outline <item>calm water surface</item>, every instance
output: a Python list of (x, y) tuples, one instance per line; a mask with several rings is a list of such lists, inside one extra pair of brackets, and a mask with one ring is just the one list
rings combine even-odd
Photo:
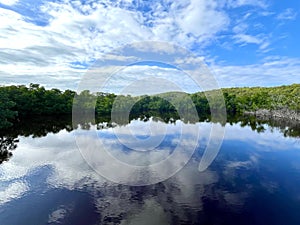
[[(208, 140), (211, 122), (203, 122), (191, 124), (180, 122), (168, 123), (150, 120), (144, 121), (137, 119), (126, 125), (111, 127), (104, 123), (96, 126), (98, 136), (115, 157), (128, 163), (139, 165), (145, 165), (157, 162), (171, 154), (177, 144), (183, 126), (193, 127), (197, 126), (200, 130), (199, 144), (193, 156), (186, 166), (174, 176), (160, 183), (147, 186), (128, 186), (110, 182), (93, 171), (85, 161), (76, 145), (75, 137), (84, 134), (94, 136), (88, 126), (80, 127), (74, 131), (68, 123), (57, 124), (52, 120), (35, 123), (22, 124), (2, 135), (1, 149), (12, 147), (13, 155), (0, 164), (0, 225), (24, 225), (60, 224), (81, 225), (110, 224), (199, 224), (212, 225), (223, 224), (300, 225), (300, 153), (299, 126), (292, 128), (281, 123), (277, 128), (266, 123), (246, 122), (227, 123), (225, 127), (226, 131), (223, 144), (217, 157), (205, 172), (198, 172), (198, 166)], [(157, 128), (167, 133), (156, 150), (143, 155), (121, 145), (115, 135), (116, 130), (128, 142), (126, 127), (130, 127), (135, 135), (140, 138), (147, 138), (150, 134), (149, 123), (155, 123)], [(195, 134), (191, 133), (184, 134), (187, 139)]]

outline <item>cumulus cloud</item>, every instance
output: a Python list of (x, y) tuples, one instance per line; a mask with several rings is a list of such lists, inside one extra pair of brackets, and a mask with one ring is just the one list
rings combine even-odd
[(228, 15), (224, 12), (220, 10), (218, 10), (217, 5), (218, 3), (214, 1), (202, 1), (192, 0), (190, 4), (180, 12), (178, 14), (177, 20), (180, 27), (185, 33), (189, 33), (201, 38), (210, 37), (214, 36), (216, 33), (226, 29), (229, 23), (229, 19)]
[[(189, 46), (194, 42), (206, 42), (221, 30), (225, 29), (229, 20), (227, 15), (217, 8), (216, 2), (207, 3), (207, 1), (185, 1), (180, 5), (185, 7), (179, 7), (179, 3), (173, 2), (168, 7), (162, 2), (156, 1), (148, 12), (129, 7), (128, 1), (121, 1), (115, 2), (105, 1), (101, 3), (95, 1), (89, 4), (78, 1), (71, 2), (65, 1), (61, 2), (46, 2), (38, 8), (44, 17), (50, 18), (47, 26), (40, 26), (27, 20), (19, 11), (0, 8), (1, 29), (0, 46), (2, 50), (0, 54), (0, 61), (5, 67), (1, 67), (2, 83), (9, 84), (13, 82), (22, 83), (26, 80), (35, 82), (45, 80), (41, 83), (55, 83), (54, 76), (59, 80), (63, 77), (73, 79), (85, 71), (77, 71), (84, 68), (80, 64), (89, 64), (90, 60), (100, 58), (113, 49), (120, 47), (132, 42), (157, 40), (175, 43), (185, 46)], [(45, 78), (35, 80), (35, 76), (44, 76)], [(62, 81), (66, 86), (68, 82)], [(212, 23), (207, 21), (215, 21)]]
[[(114, 49), (120, 48), (129, 43), (143, 41), (164, 41), (191, 49), (197, 47), (197, 55), (202, 54), (205, 48), (209, 46), (219, 39), (218, 34), (232, 30), (234, 34), (228, 39), (234, 40), (232, 44), (237, 46), (251, 44), (257, 46), (259, 52), (268, 52), (270, 43), (267, 36), (263, 34), (247, 34), (248, 26), (246, 21), (253, 13), (248, 12), (238, 24), (233, 23), (233, 19), (226, 9), (246, 6), (257, 7), (265, 11), (268, 5), (263, 0), (231, 0), (220, 2), (215, 0), (211, 1), (200, 0), (166, 1), (156, 0), (150, 3), (146, 1), (133, 1), (127, 0), (113, 1), (107, 0), (99, 2), (95, 1), (84, 2), (80, 1), (61, 1), (36, 3), (33, 8), (39, 14), (35, 17), (29, 5), (22, 4), (15, 0), (10, 0), (3, 3), (11, 6), (0, 8), (0, 27), (1, 31), (0, 42), (1, 83), (5, 85), (12, 84), (26, 84), (32, 82), (38, 82), (47, 87), (70, 88), (75, 89), (82, 76), (96, 59), (102, 59), (123, 60), (117, 55), (111, 55), (110, 52)], [(292, 19), (296, 14), (292, 9), (288, 9), (278, 16), (278, 18)], [(139, 48), (146, 48), (148, 44), (145, 44)], [(174, 51), (169, 48), (163, 51)]]

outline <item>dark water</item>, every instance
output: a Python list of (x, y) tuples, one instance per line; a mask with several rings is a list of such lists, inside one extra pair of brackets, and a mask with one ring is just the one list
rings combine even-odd
[[(207, 121), (191, 124), (179, 121), (166, 123), (162, 121), (153, 122), (153, 119), (132, 120), (130, 124), (119, 126), (104, 123), (97, 126), (87, 125), (72, 129), (70, 118), (63, 119), (43, 118), (32, 121), (22, 122), (1, 134), (1, 151), (7, 150), (8, 154), (2, 154), (0, 169), (0, 225), (26, 224), (30, 225), (47, 224), (93, 225), (98, 224), (203, 224), (208, 225), (227, 224), (296, 225), (300, 224), (300, 154), (299, 126), (292, 123), (259, 121), (252, 119), (234, 120), (225, 125), (226, 133), (219, 154), (205, 172), (198, 172), (198, 166), (207, 142), (211, 123)], [(93, 171), (84, 160), (77, 147), (75, 137), (80, 133), (90, 134), (89, 128), (97, 127), (98, 138), (102, 138), (114, 156), (131, 163), (142, 164), (157, 161), (160, 157), (154, 157), (156, 152), (161, 157), (171, 154), (180, 134), (182, 126), (199, 127), (200, 133), (199, 145), (188, 164), (174, 176), (162, 182), (146, 186), (129, 186), (110, 182)], [(149, 127), (150, 122), (165, 128), (167, 132), (159, 150), (144, 157), (135, 154), (128, 149), (117, 146), (118, 140), (114, 135), (115, 129), (121, 132), (124, 127), (129, 126), (141, 139), (150, 136)]]

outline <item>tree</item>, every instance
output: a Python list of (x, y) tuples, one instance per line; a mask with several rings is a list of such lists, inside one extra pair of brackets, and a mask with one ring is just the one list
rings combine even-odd
[(12, 110), (12, 106), (13, 108), (15, 105), (15, 103), (8, 98), (8, 96), (3, 89), (0, 89), (0, 127), (1, 129), (4, 128), (11, 126), (13, 124), (9, 121), (12, 120), (17, 114), (17, 112)]

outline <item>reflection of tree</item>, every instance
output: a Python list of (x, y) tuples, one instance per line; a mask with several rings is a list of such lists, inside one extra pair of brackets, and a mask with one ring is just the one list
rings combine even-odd
[(240, 123), (241, 127), (249, 126), (252, 130), (257, 132), (260, 133), (264, 132), (266, 130), (265, 125), (269, 126), (271, 128), (271, 132), (273, 129), (277, 129), (286, 137), (300, 137), (300, 123), (296, 121), (292, 121), (283, 119), (275, 118), (268, 118), (264, 119), (260, 118), (256, 118), (255, 116), (246, 116), (236, 115), (228, 118), (229, 123), (231, 124), (236, 123)]
[(57, 133), (65, 128), (68, 132), (73, 130), (72, 124), (72, 120), (71, 116), (57, 117), (53, 116), (49, 116), (45, 117), (46, 116), (39, 116), (41, 117), (27, 118), (22, 118), (19, 120), (14, 122), (14, 124), (10, 127), (4, 130), (0, 130), (0, 135), (7, 135), (16, 137), (19, 136), (23, 136), (27, 137), (31, 135), (34, 137), (41, 137), (45, 136), (49, 133)]
[[(96, 117), (92, 123), (89, 118), (79, 117), (78, 123), (74, 128), (72, 125), (72, 116), (49, 117), (38, 117), (22, 119), (15, 121), (11, 127), (4, 129), (0, 129), (1, 150), (0, 155), (0, 163), (8, 159), (12, 155), (11, 151), (16, 148), (17, 136), (23, 136), (27, 137), (32, 135), (32, 137), (40, 137), (45, 136), (49, 133), (57, 133), (64, 129), (69, 132), (79, 127), (82, 129), (90, 129), (92, 125), (96, 125), (96, 129), (106, 129), (118, 126), (124, 126), (128, 124), (133, 120), (137, 120), (145, 122), (149, 121), (150, 117), (154, 121), (175, 124), (177, 120), (181, 119), (177, 113), (163, 113), (156, 111), (151, 111), (140, 114), (135, 114), (131, 113), (128, 118), (122, 118), (121, 114), (119, 119), (117, 116), (113, 122), (109, 116), (103, 117)], [(271, 130), (277, 129), (286, 137), (300, 137), (300, 123), (296, 123), (295, 121), (290, 121), (275, 119), (259, 119), (252, 116), (244, 116), (236, 114), (234, 115), (228, 115), (227, 122), (230, 124), (238, 124), (242, 127), (250, 127), (254, 131), (261, 133), (266, 130), (266, 124)], [(181, 120), (184, 123), (208, 122), (212, 122), (209, 114), (202, 114), (197, 120), (188, 118)]]
[(12, 150), (16, 149), (17, 145), (18, 144), (16, 144), (19, 140), (13, 137), (0, 136), (0, 165), (3, 162), (8, 160), (12, 155)]
[[(92, 125), (96, 125), (97, 129), (105, 129), (117, 126), (124, 126), (128, 124), (133, 120), (139, 120), (147, 123), (151, 117), (154, 121), (158, 121), (166, 123), (176, 123), (177, 120), (181, 120), (184, 123), (189, 123), (191, 124), (199, 122), (212, 122), (210, 114), (201, 114), (197, 120), (191, 117), (181, 119), (177, 113), (161, 113), (157, 111), (150, 111), (139, 114), (130, 113), (129, 118), (123, 118), (124, 114), (115, 115), (115, 121), (111, 120), (110, 116), (101, 117), (97, 117), (91, 122), (91, 118), (87, 118), (83, 116), (79, 117), (77, 125), (73, 128), (72, 123), (72, 116), (56, 117), (39, 117), (28, 119), (28, 118), (14, 123), (12, 127), (6, 129), (4, 133), (0, 129), (0, 134), (9, 134), (11, 136), (17, 137), (18, 135), (25, 136), (33, 135), (33, 137), (38, 137), (45, 136), (49, 133), (58, 133), (59, 131), (64, 129), (70, 132), (71, 131), (78, 128), (78, 126), (82, 129), (90, 129)], [(265, 132), (266, 128), (266, 125), (272, 129), (277, 129), (285, 136), (296, 137), (300, 137), (300, 123), (296, 123), (295, 121), (290, 121), (275, 119), (259, 119), (253, 116), (247, 116), (236, 114), (232, 115), (227, 115), (227, 122), (230, 124), (238, 124), (242, 127), (250, 127), (254, 131), (261, 133)]]

